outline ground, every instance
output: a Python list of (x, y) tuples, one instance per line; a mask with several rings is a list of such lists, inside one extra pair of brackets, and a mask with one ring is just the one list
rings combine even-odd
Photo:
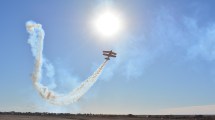
[(215, 116), (209, 115), (206, 116), (202, 115), (163, 115), (131, 115), (133, 114), (125, 115), (101, 115), (83, 114), (59, 114), (41, 113), (2, 113), (0, 115), (0, 120), (162, 120), (160, 119), (165, 120), (214, 120), (215, 118)]

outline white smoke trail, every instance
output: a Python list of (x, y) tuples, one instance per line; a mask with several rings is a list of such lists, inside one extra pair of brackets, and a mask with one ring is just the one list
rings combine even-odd
[(104, 61), (98, 69), (88, 78), (79, 85), (81, 86), (79, 86), (69, 93), (67, 94), (60, 94), (53, 91), (49, 89), (45, 86), (40, 83), (42, 81), (40, 81), (42, 77), (42, 67), (46, 68), (47, 76), (49, 78), (53, 80), (54, 80), (54, 68), (52, 64), (47, 60), (49, 59), (45, 59), (43, 55), (43, 42), (45, 34), (44, 30), (42, 29), (42, 25), (40, 24), (38, 24), (32, 21), (28, 21), (26, 24), (26, 28), (27, 30), (30, 35), (28, 41), (29, 45), (30, 44), (33, 56), (35, 59), (35, 63), (34, 70), (32, 76), (33, 84), (41, 96), (49, 102), (53, 104), (60, 105), (65, 105), (73, 103), (79, 100), (91, 87), (97, 80), (103, 69), (107, 61)]

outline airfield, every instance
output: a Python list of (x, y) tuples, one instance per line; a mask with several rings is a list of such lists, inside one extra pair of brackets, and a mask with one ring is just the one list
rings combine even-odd
[(215, 118), (215, 116), (213, 115), (134, 115), (130, 114), (126, 115), (112, 115), (94, 114), (78, 114), (60, 113), (33, 113), (27, 112), (29, 113), (8, 112), (1, 112), (0, 115), (0, 120), (162, 120), (160, 119), (165, 120), (214, 120)]

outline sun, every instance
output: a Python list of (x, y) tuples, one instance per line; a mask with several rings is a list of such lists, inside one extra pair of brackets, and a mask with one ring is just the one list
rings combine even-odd
[(110, 10), (106, 10), (97, 15), (95, 20), (93, 21), (93, 25), (95, 28), (95, 29), (101, 36), (106, 37), (112, 37), (117, 34), (121, 31), (123, 26), (123, 22), (120, 16), (117, 12)]

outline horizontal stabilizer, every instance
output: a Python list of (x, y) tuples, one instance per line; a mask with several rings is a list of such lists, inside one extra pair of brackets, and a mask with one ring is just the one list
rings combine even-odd
[(117, 57), (114, 55), (109, 55), (109, 57)]

